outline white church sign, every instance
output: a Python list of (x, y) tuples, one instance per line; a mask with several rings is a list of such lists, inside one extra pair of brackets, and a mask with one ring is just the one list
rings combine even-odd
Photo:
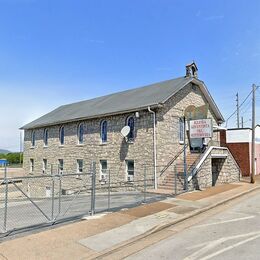
[(190, 120), (189, 123), (190, 138), (208, 138), (212, 137), (212, 120), (210, 119), (200, 119), (196, 120)]

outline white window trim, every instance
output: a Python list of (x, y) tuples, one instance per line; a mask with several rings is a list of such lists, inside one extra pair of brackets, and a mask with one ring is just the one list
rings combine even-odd
[[(102, 181), (106, 182), (108, 177), (108, 168), (107, 166), (106, 172), (107, 173), (103, 173), (102, 170), (103, 170), (102, 167), (102, 162), (106, 162), (107, 165), (108, 166), (107, 160), (100, 160), (100, 176), (99, 180)], [(104, 176), (104, 178), (101, 177)]]
[[(84, 164), (83, 159), (77, 159), (77, 174), (82, 174), (83, 172), (83, 166)], [(80, 171), (79, 162), (80, 161), (82, 161), (82, 171)]]
[[(64, 170), (64, 159), (60, 159), (58, 159), (58, 165), (59, 169), (58, 167), (59, 173), (59, 174), (63, 174)], [(60, 169), (61, 167), (60, 168), (61, 164), (60, 161), (61, 163), (61, 161), (62, 160), (62, 170)]]
[[(47, 159), (43, 159), (42, 164), (42, 173), (45, 174), (46, 174), (47, 170)], [(46, 162), (46, 163), (45, 164), (45, 162)]]
[[(133, 182), (134, 181), (135, 171), (135, 161), (133, 160), (125, 160), (125, 164), (126, 176), (126, 181), (129, 182)], [(133, 175), (129, 175), (128, 172), (128, 162), (131, 161), (134, 163), (134, 174)], [(131, 179), (132, 180), (129, 180), (129, 176)]]

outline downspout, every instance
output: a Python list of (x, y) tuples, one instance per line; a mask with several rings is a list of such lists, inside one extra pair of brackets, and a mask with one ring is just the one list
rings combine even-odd
[(155, 112), (151, 110), (150, 106), (149, 105), (148, 110), (149, 112), (153, 114), (153, 146), (154, 162), (154, 188), (157, 189), (157, 153), (156, 136), (156, 114)]

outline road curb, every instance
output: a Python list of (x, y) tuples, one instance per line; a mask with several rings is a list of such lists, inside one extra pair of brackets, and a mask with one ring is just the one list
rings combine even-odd
[(188, 213), (184, 215), (184, 216), (170, 222), (159, 225), (142, 234), (131, 239), (121, 243), (109, 249), (102, 252), (97, 256), (90, 259), (100, 259), (111, 254), (116, 252), (121, 249), (125, 247), (133, 244), (138, 240), (148, 237), (150, 235), (154, 234), (163, 230), (169, 227), (180, 223), (192, 217), (197, 216), (205, 212), (229, 202), (243, 196), (260, 189), (260, 185), (255, 187), (249, 190), (241, 192), (233, 196), (216, 203), (206, 207), (196, 210), (191, 213)]

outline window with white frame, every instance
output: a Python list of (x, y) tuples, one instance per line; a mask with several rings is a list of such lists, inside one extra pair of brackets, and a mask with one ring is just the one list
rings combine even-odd
[(185, 123), (184, 118), (179, 118), (179, 143), (183, 144), (184, 142), (184, 133), (185, 135), (184, 131), (185, 125), (184, 125)]
[(127, 181), (134, 181), (134, 160), (126, 160), (126, 167)]
[(101, 181), (105, 181), (107, 180), (108, 170), (107, 164), (107, 160), (100, 160), (100, 179)]
[(35, 130), (32, 131), (31, 140), (31, 146), (34, 147), (35, 147)]
[(30, 159), (30, 172), (33, 173), (34, 171), (34, 159)]
[(83, 144), (84, 140), (84, 125), (85, 124), (81, 123), (78, 125), (77, 134), (78, 140), (78, 144)]
[(48, 146), (48, 129), (44, 129), (43, 139), (44, 145), (44, 146)]
[(107, 121), (105, 120), (101, 122), (100, 129), (101, 127), (100, 131), (101, 141), (102, 143), (106, 143), (107, 141)]
[(58, 159), (58, 168), (59, 174), (63, 174), (64, 167), (64, 163), (63, 159)]
[(47, 159), (43, 159), (42, 166), (42, 170), (43, 174), (46, 174), (47, 172)]
[(83, 173), (83, 160), (81, 159), (77, 159), (77, 173)]
[(128, 141), (133, 142), (135, 137), (135, 132), (134, 134), (135, 128), (135, 123), (134, 118), (135, 117), (131, 116), (127, 118), (127, 122), (126, 122), (129, 127), (130, 127), (130, 131), (127, 137), (128, 137)]
[(64, 126), (61, 126), (59, 130), (59, 137), (60, 145), (64, 145), (65, 137), (65, 131)]

